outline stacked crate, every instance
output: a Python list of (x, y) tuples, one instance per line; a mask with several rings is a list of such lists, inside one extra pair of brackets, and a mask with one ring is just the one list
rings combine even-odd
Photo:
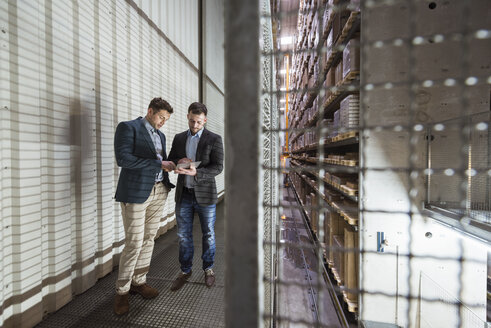
[[(351, 11), (346, 9), (341, 9), (343, 10), (339, 10), (334, 13), (334, 17), (332, 25), (333, 37), (333, 44), (336, 44), (336, 42), (339, 37), (340, 36), (344, 26), (350, 15)], [(340, 8), (342, 7), (337, 7)]]
[(360, 57), (359, 38), (356, 38), (349, 40), (345, 47), (343, 51), (343, 79), (347, 78), (348, 76), (353, 75), (359, 73), (360, 69)]
[(328, 71), (326, 75), (326, 78), (324, 82), (324, 87), (326, 91), (325, 92), (325, 96), (323, 100), (323, 103), (326, 103), (331, 95), (332, 95), (332, 89), (336, 84), (335, 78), (335, 74), (333, 68), (331, 67)]
[(348, 96), (341, 101), (340, 106), (340, 126), (346, 130), (351, 130), (359, 128), (359, 94), (354, 94)]
[(334, 127), (334, 123), (332, 119), (323, 119), (323, 120), (318, 122), (318, 126), (322, 127), (323, 128), (327, 128), (327, 133), (326, 131), (323, 135), (323, 142), (324, 144), (328, 143), (333, 134), (335, 130)]
[(335, 250), (335, 246), (336, 244), (335, 240), (339, 240), (344, 238), (344, 221), (342, 217), (335, 211), (330, 211), (327, 220), (328, 232), (327, 234), (328, 236), (326, 244), (327, 244), (327, 262), (331, 268), (336, 262), (335, 260), (340, 257), (338, 250)]
[(317, 193), (312, 193), (310, 194), (311, 204), (310, 216), (311, 222), (311, 227), (313, 231), (313, 232), (317, 234), (318, 230), (318, 205), (319, 205), (318, 201), (319, 201)]
[(344, 254), (341, 250), (344, 246), (344, 230), (345, 229), (341, 228), (340, 234), (336, 234), (332, 236), (332, 244), (331, 246), (333, 250), (333, 264), (332, 271), (339, 286), (344, 284), (345, 261)]
[(334, 75), (335, 85), (338, 85), (342, 83), (343, 81), (343, 61), (341, 58), (338, 63), (336, 65), (334, 69)]
[(341, 127), (340, 121), (341, 123), (340, 116), (340, 110), (336, 110), (333, 115), (333, 133), (332, 135), (330, 134), (331, 137), (333, 137), (337, 135), (339, 130)]
[(347, 291), (343, 291), (343, 299), (347, 302), (351, 312), (355, 312), (358, 296), (353, 290), (358, 290), (359, 253), (355, 250), (359, 250), (358, 232), (354, 230), (352, 226), (345, 224), (344, 233), (344, 247), (349, 251), (344, 253), (344, 270), (342, 278)]

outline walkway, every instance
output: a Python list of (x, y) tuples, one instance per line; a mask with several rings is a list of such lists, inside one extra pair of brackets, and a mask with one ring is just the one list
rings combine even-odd
[(224, 310), (224, 201), (217, 206), (216, 236), (217, 249), (215, 262), (216, 284), (213, 288), (207, 288), (204, 283), (204, 276), (201, 266), (201, 233), (199, 225), (199, 221), (196, 216), (193, 233), (195, 246), (193, 273), (188, 283), (181, 290), (171, 293), (170, 288), (172, 282), (179, 272), (178, 255), (178, 243), (175, 227), (156, 240), (150, 272), (147, 277), (148, 283), (159, 290), (161, 294), (154, 300), (145, 300), (138, 295), (130, 295), (130, 313), (119, 317), (113, 313), (114, 286), (117, 275), (117, 270), (99, 280), (97, 284), (84, 293), (75, 297), (72, 301), (37, 325), (38, 328), (97, 327), (165, 327), (171, 328), (180, 327), (225, 327)]

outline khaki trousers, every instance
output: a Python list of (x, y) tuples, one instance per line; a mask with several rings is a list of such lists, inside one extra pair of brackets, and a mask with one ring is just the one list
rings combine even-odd
[(125, 245), (120, 258), (119, 267), (118, 278), (116, 282), (116, 292), (121, 295), (129, 292), (131, 284), (140, 285), (146, 283), (146, 276), (149, 270), (154, 244), (154, 238), (158, 230), (163, 211), (168, 194), (167, 186), (166, 188), (162, 182), (154, 185), (149, 197), (143, 204), (129, 203), (120, 203), (122, 211), (122, 215), (125, 232)]

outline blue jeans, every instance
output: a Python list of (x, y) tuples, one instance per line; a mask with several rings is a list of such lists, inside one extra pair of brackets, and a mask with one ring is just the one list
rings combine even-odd
[(216, 248), (214, 227), (216, 219), (216, 205), (200, 206), (197, 202), (194, 193), (190, 193), (183, 190), (180, 203), (176, 203), (176, 218), (178, 230), (179, 244), (179, 260), (182, 272), (187, 273), (191, 271), (194, 252), (193, 235), (192, 237), (194, 213), (197, 212), (199, 217), (202, 234), (202, 266), (204, 270), (212, 267), (214, 263), (215, 252)]

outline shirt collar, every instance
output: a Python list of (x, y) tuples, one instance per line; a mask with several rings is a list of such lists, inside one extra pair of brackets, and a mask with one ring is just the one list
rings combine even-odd
[(149, 132), (153, 132), (154, 129), (146, 119), (145, 117), (142, 119), (144, 124), (146, 128)]
[(200, 138), (203, 132), (204, 128), (200, 129), (194, 136), (192, 136), (190, 130), (188, 129), (187, 134), (188, 138), (190, 136), (195, 137), (197, 134), (198, 138)]

